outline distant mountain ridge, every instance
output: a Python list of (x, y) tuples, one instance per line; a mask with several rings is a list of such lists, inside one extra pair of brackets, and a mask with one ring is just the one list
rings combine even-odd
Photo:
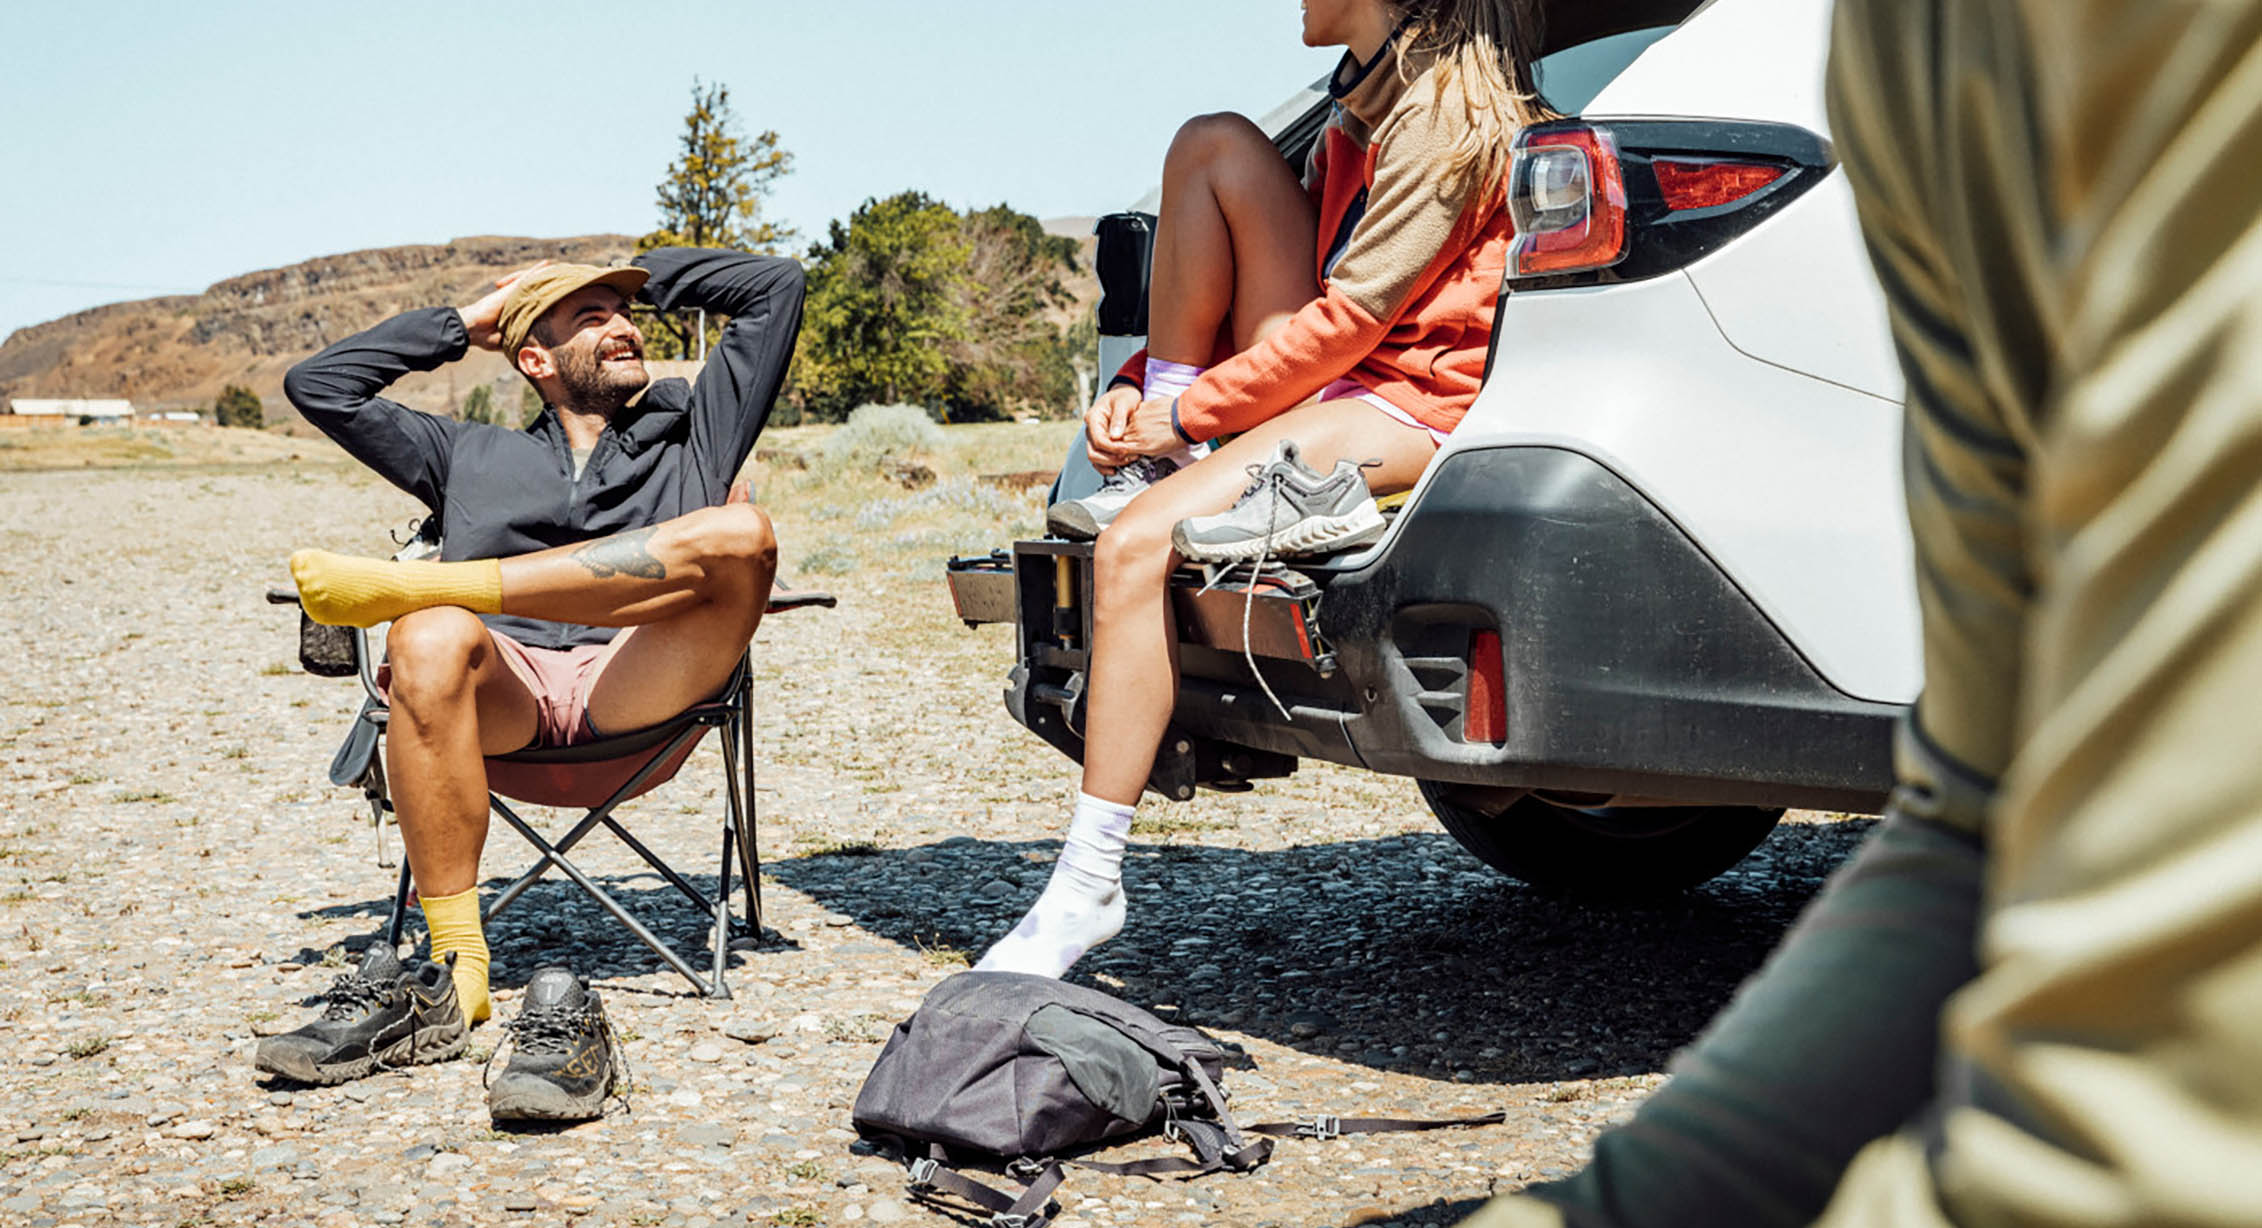
[[(226, 384), (245, 384), (262, 398), (269, 424), (297, 422), (282, 394), (282, 380), (291, 365), (342, 338), (411, 308), (469, 303), (502, 275), (541, 259), (607, 264), (633, 256), (635, 239), (622, 234), (562, 238), (475, 236), (444, 243), (358, 250), (225, 279), (199, 294), (166, 296), (100, 306), (17, 330), (0, 343), (0, 398), (130, 398), (139, 409), (208, 408)], [(493, 383), (504, 405), (516, 405), (517, 376), (501, 355), (474, 349), (465, 359), (429, 373), (413, 373), (393, 385), (387, 396), (423, 411), (452, 414), (476, 386)], [(1045, 232), (1077, 239), (1081, 266), (1064, 280), (1075, 302), (1058, 313), (1064, 321), (1088, 310), (1098, 297), (1091, 216), (1043, 219)]]
[[(442, 244), (401, 246), (350, 252), (228, 278), (198, 295), (176, 295), (101, 306), (19, 330), (0, 343), (0, 395), (11, 397), (127, 397), (143, 408), (208, 405), (227, 383), (245, 383), (264, 399), (270, 421), (292, 417), (281, 395), (282, 376), (293, 363), (342, 338), (405, 310), (468, 302), (504, 273), (542, 259), (606, 264), (633, 255), (634, 238), (622, 234), (560, 238), (473, 236)], [(438, 372), (411, 374), (389, 394), (419, 409), (448, 412), (477, 384), (511, 379), (511, 371), (500, 355), (476, 351)]]

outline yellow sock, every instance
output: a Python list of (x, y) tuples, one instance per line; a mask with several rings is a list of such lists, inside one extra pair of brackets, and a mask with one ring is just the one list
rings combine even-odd
[(304, 610), (317, 623), (368, 628), (416, 610), (436, 606), (460, 606), (476, 613), (500, 613), (501, 592), (500, 563), (496, 559), (453, 562), (379, 560), (340, 555), (320, 550), (302, 549), (291, 554), (290, 566)]
[(487, 1020), (492, 1012), (488, 983), (490, 953), (483, 934), (476, 886), (446, 897), (421, 896), (421, 904), (430, 932), (431, 957), (438, 962), (448, 951), (456, 954), (452, 975), (466, 1021), (474, 1024)]

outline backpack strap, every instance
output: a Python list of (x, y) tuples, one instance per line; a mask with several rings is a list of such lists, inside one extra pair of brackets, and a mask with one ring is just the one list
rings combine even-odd
[(1342, 1135), (1421, 1131), (1503, 1124), (1507, 1116), (1503, 1110), (1483, 1115), (1451, 1119), (1347, 1118), (1318, 1114), (1297, 1122), (1273, 1122), (1253, 1124), (1247, 1127), (1250, 1132), (1275, 1137), (1298, 1137), (1324, 1140)]
[(992, 1228), (1037, 1228), (1049, 1220), (1048, 1208), (1052, 1195), (1065, 1177), (1057, 1163), (1047, 1161), (1018, 1197), (975, 1180), (945, 1165), (937, 1147), (929, 1157), (909, 1161), (909, 1189), (915, 1202), (936, 1203), (933, 1191), (947, 1192), (992, 1212), (987, 1224)]
[(1185, 1143), (1195, 1151), (1195, 1159), (1168, 1157), (1126, 1162), (1068, 1161), (1078, 1167), (1113, 1175), (1158, 1178), (1166, 1176), (1195, 1177), (1218, 1171), (1248, 1172), (1268, 1162), (1274, 1147), (1269, 1139), (1248, 1139), (1233, 1120), (1221, 1092), (1195, 1059), (1182, 1058), (1182, 1070), (1205, 1101), (1215, 1120), (1167, 1116), (1161, 1128), (1165, 1138)]

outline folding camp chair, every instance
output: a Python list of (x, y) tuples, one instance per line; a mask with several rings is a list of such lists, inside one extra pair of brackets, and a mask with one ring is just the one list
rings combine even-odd
[[(552, 868), (564, 875), (706, 997), (730, 998), (725, 972), (733, 932), (761, 934), (760, 862), (757, 842), (750, 665), (743, 657), (720, 694), (658, 725), (571, 747), (540, 747), (489, 758), (489, 763), (534, 769), (615, 762), (646, 755), (646, 761), (554, 843), (545, 839), (496, 792), (489, 792), (490, 809), (537, 850), (538, 860), (489, 904), (482, 920), (489, 923)], [(722, 737), (726, 808), (715, 893), (708, 896), (624, 827), (613, 811), (645, 790), (652, 777), (690, 750), (710, 728)], [(385, 815), (393, 811), (380, 745), (390, 717), (366, 630), (315, 625), (301, 612), (300, 658), (308, 672), (329, 676), (358, 675), (366, 698), (329, 771), (333, 784), (362, 789), (378, 832), (380, 865), (385, 863), (382, 831)], [(602, 825), (713, 921), (712, 969), (703, 976), (566, 856), (583, 838)], [(412, 873), (403, 856), (387, 929), (388, 942), (399, 944), (405, 920)], [(799, 591), (772, 599), (771, 611), (836, 603), (829, 594)], [(747, 912), (743, 930), (732, 919), (730, 899), (734, 869), (740, 878)], [(297, 605), (295, 590), (274, 587), (266, 594), (271, 603)]]

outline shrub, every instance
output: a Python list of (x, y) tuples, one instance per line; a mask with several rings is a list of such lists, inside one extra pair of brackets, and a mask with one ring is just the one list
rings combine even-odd
[(829, 468), (871, 471), (888, 461), (936, 451), (944, 442), (943, 432), (926, 410), (910, 405), (865, 405), (854, 410), (847, 422), (824, 442), (824, 457)]
[(264, 425), (264, 413), (262, 400), (250, 388), (237, 384), (229, 384), (223, 390), (214, 406), (214, 416), (217, 426), (262, 429)]
[(823, 542), (803, 554), (798, 571), (826, 575), (844, 575), (854, 570), (857, 562), (856, 553), (851, 549), (836, 542)]

